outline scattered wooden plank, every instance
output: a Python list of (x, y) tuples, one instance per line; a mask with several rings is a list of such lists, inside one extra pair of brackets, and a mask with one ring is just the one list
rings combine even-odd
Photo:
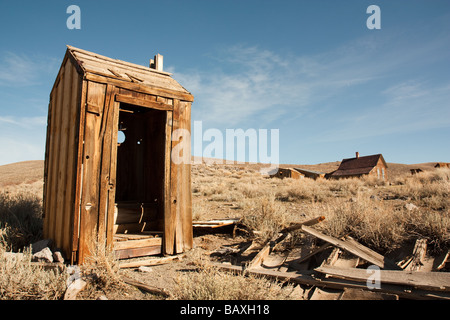
[[(235, 274), (243, 274), (244, 272), (251, 275), (262, 276), (270, 279), (303, 285), (339, 289), (344, 289), (349, 288), (354, 289), (369, 290), (366, 284), (360, 281), (356, 281), (345, 279), (331, 278), (319, 279), (314, 276), (314, 271), (306, 271), (302, 273), (288, 272), (283, 272), (272, 270), (267, 270), (260, 268), (256, 269), (244, 270), (242, 266), (230, 265), (212, 262), (211, 265), (218, 268), (219, 270), (231, 272)], [(426, 290), (416, 289), (406, 286), (395, 285), (381, 282), (380, 288), (376, 288), (371, 291), (397, 295), (402, 298), (422, 300), (428, 299), (433, 300), (437, 299), (450, 300), (450, 293), (435, 291), (431, 292)]]
[(397, 270), (401, 268), (397, 265), (383, 256), (372, 250), (360, 244), (353, 240), (343, 241), (330, 236), (324, 234), (314, 229), (304, 225), (300, 228), (304, 231), (341, 249), (349, 252), (367, 261), (384, 269), (392, 269)]
[(288, 233), (299, 229), (305, 226), (309, 225), (314, 225), (321, 222), (321, 221), (325, 220), (325, 217), (321, 216), (305, 221), (301, 223), (298, 223), (288, 228), (284, 229), (270, 240), (266, 244), (262, 249), (252, 260), (249, 264), (247, 268), (253, 268), (261, 265), (265, 258), (281, 243), (291, 234)]
[[(407, 272), (395, 270), (380, 270), (380, 282), (383, 283), (416, 287), (421, 289), (437, 291), (443, 291), (450, 292), (450, 273), (442, 272)], [(331, 276), (340, 278), (366, 282), (371, 274), (367, 273), (366, 269), (351, 268), (345, 269), (329, 266), (319, 267), (314, 270)]]
[(113, 245), (114, 250), (121, 250), (133, 248), (137, 248), (151, 246), (161, 246), (162, 244), (162, 238), (148, 238), (146, 239), (121, 241), (114, 242)]
[(124, 268), (137, 268), (141, 266), (153, 266), (160, 265), (172, 262), (172, 261), (181, 259), (186, 255), (181, 255), (173, 256), (158, 258), (154, 258), (143, 260), (129, 262), (125, 262), (119, 263), (119, 268), (123, 269)]
[(290, 265), (299, 264), (303, 263), (309, 259), (313, 256), (322, 252), (326, 250), (332, 246), (328, 243), (326, 243), (321, 246), (315, 249), (309, 253), (297, 259), (293, 260), (289, 262)]
[(141, 290), (154, 294), (159, 295), (166, 297), (170, 297), (170, 296), (169, 292), (165, 289), (164, 288), (160, 288), (148, 285), (130, 278), (126, 277), (122, 277), (123, 281), (128, 284), (136, 287)]
[(236, 219), (220, 219), (205, 221), (193, 221), (193, 227), (196, 228), (215, 228), (227, 226), (232, 225), (236, 223), (241, 219), (238, 218)]
[(440, 261), (436, 267), (436, 270), (440, 270), (444, 268), (449, 258), (450, 254), (450, 250), (448, 250), (448, 251), (439, 257)]
[(280, 232), (282, 233), (291, 232), (302, 228), (302, 226), (309, 226), (314, 225), (321, 222), (321, 221), (325, 220), (325, 218), (324, 216), (320, 216), (315, 218), (301, 223), (297, 223), (290, 226), (281, 230)]
[(417, 239), (413, 250), (413, 258), (411, 262), (410, 267), (411, 271), (418, 271), (424, 264), (425, 257), (427, 249), (427, 240), (424, 238), (420, 238), (422, 239)]
[(116, 250), (114, 251), (116, 259), (126, 259), (136, 257), (140, 257), (150, 255), (157, 255), (162, 253), (162, 247), (161, 245), (157, 245), (155, 246), (151, 246), (135, 248), (132, 248), (120, 250)]

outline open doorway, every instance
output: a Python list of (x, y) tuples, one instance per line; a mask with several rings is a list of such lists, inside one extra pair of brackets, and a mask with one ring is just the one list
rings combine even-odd
[[(160, 253), (164, 228), (165, 193), (166, 177), (166, 135), (167, 111), (137, 106), (125, 103), (120, 103), (117, 149), (116, 182), (114, 220), (114, 241), (122, 245), (115, 245), (119, 258), (124, 258), (149, 254), (149, 249), (154, 254)], [(129, 248), (124, 241), (131, 240), (147, 241), (152, 244), (153, 248), (147, 248), (140, 244), (138, 249)], [(118, 246), (128, 250), (117, 251)]]

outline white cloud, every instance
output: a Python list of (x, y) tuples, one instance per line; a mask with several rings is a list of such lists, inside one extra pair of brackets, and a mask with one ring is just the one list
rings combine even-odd
[(204, 58), (215, 62), (215, 66), (207, 71), (192, 70), (179, 73), (174, 70), (174, 77), (195, 95), (193, 117), (217, 126), (236, 127), (253, 127), (270, 122), (282, 124), (281, 119), (304, 119), (307, 115), (310, 120), (319, 115), (327, 117), (329, 127), (312, 128), (311, 136), (315, 142), (336, 141), (365, 136), (369, 137), (389, 133), (423, 130), (438, 126), (448, 126), (450, 121), (448, 88), (450, 80), (436, 84), (431, 67), (440, 63), (444, 65), (448, 63), (448, 56), (441, 53), (449, 44), (433, 38), (425, 39), (420, 47), (416, 48), (417, 42), (392, 32), (388, 37), (370, 36), (352, 41), (330, 51), (312, 55), (296, 55), (265, 50), (257, 47), (239, 45), (218, 50)]
[(0, 60), (0, 85), (9, 87), (14, 86), (18, 87), (35, 85), (44, 83), (41, 79), (42, 75), (54, 74), (60, 62), (57, 59), (39, 56), (30, 56), (10, 52), (2, 53)]
[(0, 123), (4, 123), (9, 124), (23, 128), (29, 128), (46, 126), (47, 122), (47, 117), (43, 116), (31, 117), (21, 117), (5, 116), (1, 117), (0, 115)]

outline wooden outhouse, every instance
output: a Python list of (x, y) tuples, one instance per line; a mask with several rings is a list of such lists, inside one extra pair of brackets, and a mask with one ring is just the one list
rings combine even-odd
[[(71, 263), (83, 263), (95, 247), (104, 245), (113, 249), (120, 259), (157, 254), (172, 255), (191, 249), (193, 243), (191, 201), (190, 130), (191, 107), (193, 96), (167, 73), (162, 70), (162, 56), (157, 55), (150, 62), (150, 68), (102, 56), (94, 53), (68, 46), (65, 56), (50, 95), (45, 156), (44, 189), (44, 237), (52, 239), (56, 247), (60, 248)], [(172, 161), (172, 152), (178, 161)]]

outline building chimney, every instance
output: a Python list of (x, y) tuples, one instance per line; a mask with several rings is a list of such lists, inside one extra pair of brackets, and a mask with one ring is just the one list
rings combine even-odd
[(359, 157), (359, 152), (356, 152), (356, 159), (360, 158)]
[(159, 54), (158, 54), (154, 56), (154, 59), (150, 59), (150, 68), (152, 68), (158, 71), (163, 71), (163, 56)]

